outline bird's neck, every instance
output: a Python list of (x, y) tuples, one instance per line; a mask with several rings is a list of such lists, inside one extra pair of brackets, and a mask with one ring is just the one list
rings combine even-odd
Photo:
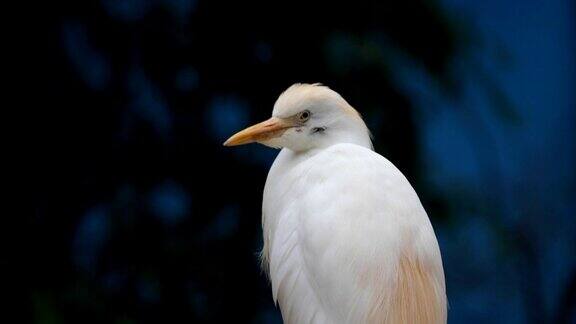
[(365, 130), (353, 132), (342, 130), (332, 130), (330, 133), (323, 135), (324, 137), (315, 142), (314, 146), (301, 150), (296, 150), (289, 148), (284, 149), (291, 151), (295, 162), (305, 160), (329, 148), (334, 145), (341, 144), (353, 144), (373, 150), (373, 146), (370, 138), (370, 134), (366, 127)]
[(369, 149), (373, 149), (369, 130), (363, 121), (359, 118), (358, 120), (353, 120), (344, 125), (337, 127), (328, 131), (325, 138), (323, 138), (319, 147), (320, 148), (327, 148), (333, 145), (346, 143), (353, 144), (365, 147)]
[(372, 142), (370, 136), (369, 130), (366, 128), (360, 128), (354, 132), (342, 132), (341, 134), (337, 133), (335, 135), (329, 146), (345, 143), (354, 144), (365, 147), (372, 150), (373, 148)]

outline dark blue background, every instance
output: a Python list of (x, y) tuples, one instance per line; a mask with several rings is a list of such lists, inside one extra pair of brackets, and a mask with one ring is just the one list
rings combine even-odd
[(575, 6), (571, 0), (529, 1), (378, 1), (328, 2), (286, 1), (278, 3), (208, 0), (102, 0), (51, 2), (29, 8), (43, 17), (32, 23), (33, 62), (40, 68), (27, 77), (35, 90), (29, 94), (43, 103), (34, 110), (33, 214), (26, 218), (27, 241), (15, 247), (24, 280), (17, 290), (25, 295), (28, 319), (37, 323), (215, 323), (220, 322), (277, 323), (281, 321), (256, 255), (261, 247), (260, 210), (261, 196), (267, 171), (277, 152), (258, 145), (224, 149), (220, 144), (237, 130), (268, 117), (278, 94), (294, 82), (322, 82), (339, 92), (362, 113), (374, 135), (376, 150), (397, 165), (415, 186), (436, 229), (443, 256), (452, 323), (576, 323), (576, 180), (575, 176), (576, 68)]

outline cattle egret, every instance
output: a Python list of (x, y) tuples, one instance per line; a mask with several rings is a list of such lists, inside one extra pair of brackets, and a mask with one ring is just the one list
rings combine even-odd
[(270, 278), (274, 301), (279, 304), (284, 322), (289, 324), (316, 323), (447, 323), (445, 283), (440, 250), (430, 221), (416, 193), (405, 177), (390, 161), (373, 151), (369, 130), (358, 113), (337, 92), (319, 84), (295, 84), (282, 93), (275, 103), (271, 118), (237, 133), (227, 140), (223, 145), (231, 146), (255, 142), (282, 149), (270, 169), (264, 189), (262, 215), (264, 241), (262, 263)]

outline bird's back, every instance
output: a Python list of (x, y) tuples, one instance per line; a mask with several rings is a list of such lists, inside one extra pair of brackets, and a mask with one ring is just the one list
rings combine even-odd
[(279, 304), (285, 323), (446, 323), (446, 304), (444, 278), (439, 248), (430, 222), (416, 194), (402, 173), (387, 160), (369, 149), (351, 144), (337, 144), (316, 153), (304, 155), (285, 150), (281, 152), (270, 171), (264, 192), (263, 213), (264, 240), (263, 261), (271, 279), (274, 298)]

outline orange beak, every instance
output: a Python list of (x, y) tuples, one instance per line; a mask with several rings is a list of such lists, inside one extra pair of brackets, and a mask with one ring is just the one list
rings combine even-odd
[(280, 136), (289, 128), (294, 126), (288, 121), (275, 117), (273, 117), (265, 121), (249, 127), (231, 136), (223, 145), (226, 146), (233, 146), (246, 144), (254, 142), (262, 142)]

